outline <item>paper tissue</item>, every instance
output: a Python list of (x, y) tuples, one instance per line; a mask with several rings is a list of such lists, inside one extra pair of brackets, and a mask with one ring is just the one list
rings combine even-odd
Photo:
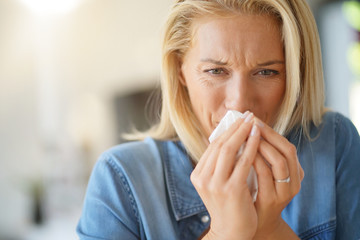
[[(243, 113), (233, 110), (229, 110), (226, 114), (222, 119), (219, 124), (212, 133), (209, 138), (210, 143), (218, 137), (232, 125), (237, 119), (242, 117)], [(258, 192), (258, 188), (257, 175), (252, 165), (248, 178), (247, 177), (247, 182), (252, 198), (253, 198), (253, 202), (255, 202), (257, 197)], [(238, 155), (239, 156), (241, 155), (246, 143), (244, 143), (239, 150)]]

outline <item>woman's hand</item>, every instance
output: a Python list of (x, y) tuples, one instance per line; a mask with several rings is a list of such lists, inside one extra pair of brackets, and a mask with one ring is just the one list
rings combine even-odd
[(295, 146), (290, 143), (287, 139), (276, 132), (270, 127), (262, 123), (257, 119), (262, 138), (259, 145), (258, 152), (254, 165), (256, 171), (258, 175), (258, 195), (255, 203), (258, 219), (258, 226), (255, 239), (297, 239), (297, 236), (283, 220), (281, 216), (282, 211), (299, 191), (301, 186), (301, 182), (304, 176), (304, 172), (299, 163)]
[[(247, 114), (246, 120), (240, 119), (236, 122), (223, 134), (210, 144), (191, 175), (191, 180), (209, 212), (211, 219), (210, 229), (204, 239), (252, 239), (257, 229), (258, 219), (255, 207), (247, 185), (247, 179), (250, 169), (253, 164), (258, 151), (260, 140), (260, 133), (259, 128), (253, 123), (253, 114)], [(244, 151), (239, 160), (238, 152), (242, 144), (247, 141)]]

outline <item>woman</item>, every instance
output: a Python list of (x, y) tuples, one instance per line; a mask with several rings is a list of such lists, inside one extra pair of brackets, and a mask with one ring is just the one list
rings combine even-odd
[[(323, 105), (323, 85), (320, 49), (315, 22), (305, 0), (185, 0), (176, 2), (172, 9), (166, 25), (163, 47), (162, 110), (160, 122), (147, 133), (150, 137), (143, 140), (116, 146), (103, 154), (94, 169), (89, 184), (82, 215), (77, 229), (80, 239), (355, 239), (360, 239), (360, 182), (356, 174), (360, 166), (360, 138), (354, 126), (348, 119), (337, 113), (326, 112)], [(229, 109), (246, 113), (211, 144), (207, 140)], [(246, 182), (251, 166), (256, 170), (258, 185), (258, 195), (254, 203)], [(243, 153), (239, 156), (238, 150), (246, 142)]]

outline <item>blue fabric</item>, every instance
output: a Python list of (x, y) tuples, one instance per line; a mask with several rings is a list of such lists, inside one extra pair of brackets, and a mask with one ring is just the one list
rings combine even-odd
[[(184, 148), (180, 142), (167, 141), (156, 141), (148, 137), (145, 141), (122, 144), (107, 151), (102, 155), (93, 170), (89, 183), (86, 195), (82, 214), (77, 229), (78, 237), (83, 240), (98, 239), (144, 239), (163, 240), (179, 239), (183, 240), (192, 239), (197, 239), (210, 224), (207, 211), (191, 182), (189, 176), (194, 168)], [(299, 160), (304, 170), (305, 175), (300, 192), (282, 212), (282, 217), (297, 234), (302, 239), (360, 239), (360, 137), (352, 123), (345, 117), (336, 113), (329, 112), (324, 115), (323, 124), (317, 128), (313, 126), (311, 130), (312, 141), (308, 141), (305, 137), (294, 132), (287, 137), (297, 147)]]

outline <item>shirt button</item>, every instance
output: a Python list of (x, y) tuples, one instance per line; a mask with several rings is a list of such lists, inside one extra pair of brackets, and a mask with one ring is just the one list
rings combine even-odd
[(202, 216), (201, 220), (203, 223), (207, 223), (210, 219), (208, 215), (203, 215), (205, 216)]

